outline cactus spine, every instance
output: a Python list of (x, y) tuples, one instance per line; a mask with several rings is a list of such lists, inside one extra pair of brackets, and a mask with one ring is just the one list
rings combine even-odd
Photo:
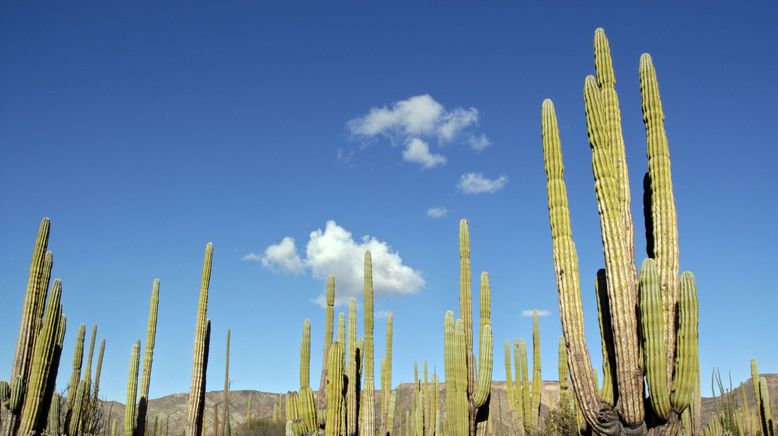
[(146, 419), (149, 397), (150, 380), (153, 361), (153, 356), (157, 324), (157, 319), (159, 300), (159, 287), (160, 283), (159, 279), (154, 279), (152, 287), (152, 291), (147, 324), (146, 340), (143, 363), (143, 369), (141, 377), (140, 393), (140, 397), (138, 401), (138, 407), (136, 427), (137, 436), (144, 436), (146, 429)]
[(203, 413), (205, 405), (205, 397), (206, 375), (210, 334), (210, 322), (207, 318), (208, 295), (211, 272), (213, 250), (213, 246), (210, 242), (206, 245), (205, 256), (202, 271), (202, 275), (195, 332), (192, 379), (188, 405), (188, 414), (186, 436), (201, 436), (203, 429)]
[(364, 357), (362, 361), (364, 366), (364, 381), (365, 385), (361, 397), (359, 411), (360, 409), (360, 426), (359, 431), (361, 436), (374, 436), (376, 432), (375, 421), (375, 403), (374, 362), (373, 343), (374, 317), (372, 269), (371, 251), (366, 251), (364, 255), (364, 330), (363, 349)]
[(454, 321), (453, 312), (447, 312), (444, 320), (446, 369), (447, 386), (451, 385), (451, 398), (447, 400), (447, 426), (449, 435), (476, 435), (477, 428), (485, 425), (489, 415), (489, 405), (493, 349), (490, 316), (490, 290), (488, 274), (482, 272), (480, 284), (480, 310), (479, 361), (477, 379), (473, 344), (472, 299), (470, 264), (470, 251), (468, 221), (462, 218), (459, 229), (460, 283), (460, 311), (461, 319)]
[[(571, 234), (558, 128), (553, 105), (550, 100), (543, 101), (542, 134), (555, 267), (563, 328), (566, 341), (572, 382), (582, 414), (595, 433), (605, 434), (677, 434), (680, 414), (689, 406), (697, 365), (697, 315), (696, 292), (691, 274), (678, 277), (678, 240), (668, 147), (663, 122), (664, 118), (654, 69), (650, 56), (643, 54), (640, 61), (640, 84), (649, 163), (647, 203), (644, 210), (649, 211), (647, 237), (650, 262), (644, 265), (645, 276), (638, 280), (633, 254), (634, 234), (629, 208), (630, 203), (624, 144), (609, 45), (603, 29), (597, 29), (594, 40), (597, 77), (590, 76), (585, 79), (584, 97), (588, 136), (592, 151), (592, 165), (600, 217), (605, 265), (604, 281), (598, 276), (598, 304), (600, 308), (605, 382), (602, 396), (597, 390), (584, 338), (577, 256)], [(651, 408), (647, 417), (644, 407), (643, 370), (647, 376)], [(640, 320), (635, 314), (640, 294)], [(612, 370), (615, 375), (615, 384), (609, 379)], [(676, 314), (676, 305), (683, 313)]]
[(140, 341), (137, 341), (133, 346), (131, 353), (128, 374), (124, 423), (124, 432), (125, 436), (133, 436), (135, 429), (135, 417), (138, 382), (139, 361), (140, 347)]

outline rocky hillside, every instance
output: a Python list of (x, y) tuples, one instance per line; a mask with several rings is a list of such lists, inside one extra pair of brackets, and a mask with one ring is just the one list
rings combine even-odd
[[(271, 418), (274, 405), (283, 400), (284, 394), (245, 390), (230, 392), (230, 417), (233, 428), (245, 421), (248, 402), (251, 397), (253, 416)], [(152, 427), (156, 417), (163, 429), (168, 422), (170, 434), (178, 434), (185, 427), (187, 408), (188, 394), (175, 394), (151, 400), (149, 404), (148, 420)], [(507, 425), (508, 408), (505, 382), (492, 382), (492, 410), (495, 434), (512, 434)], [(406, 410), (411, 407), (414, 384), (402, 384), (397, 387), (397, 395), (395, 427), (398, 432), (404, 420)], [(206, 393), (205, 435), (212, 435), (215, 407), (219, 407), (220, 421), (223, 411), (223, 394), (219, 391)], [(540, 414), (544, 415), (557, 404), (559, 397), (559, 384), (555, 382), (543, 382), (543, 389)], [(107, 419), (110, 412), (111, 419), (117, 419), (120, 426), (123, 421), (124, 407), (120, 402), (106, 402), (104, 411)], [(768, 383), (773, 410), (778, 410), (778, 374), (764, 375)], [(709, 419), (715, 411), (715, 400), (710, 398), (703, 398), (703, 420)], [(742, 385), (750, 402), (751, 410), (754, 410), (753, 391), (752, 383), (748, 380)], [(445, 387), (441, 383), (441, 407), (444, 403)], [(730, 395), (740, 395), (738, 386)]]

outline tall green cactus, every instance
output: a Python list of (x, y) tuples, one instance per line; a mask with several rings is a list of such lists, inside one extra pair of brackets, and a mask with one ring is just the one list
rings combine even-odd
[(45, 428), (48, 411), (54, 392), (49, 387), (56, 379), (58, 359), (55, 359), (60, 330), (65, 328), (60, 322), (62, 313), (61, 300), (61, 281), (57, 279), (53, 284), (51, 293), (48, 299), (40, 333), (36, 339), (29, 381), (27, 385), (18, 433), (22, 435), (32, 433), (41, 434)]
[(569, 388), (569, 376), (567, 358), (567, 349), (564, 340), (564, 336), (562, 336), (559, 341), (558, 354), (558, 375), (560, 391), (560, 401), (559, 399), (560, 407), (564, 408), (569, 407), (570, 398), (569, 397), (570, 393)]
[(223, 424), (222, 434), (224, 435), (228, 434), (230, 427), (229, 386), (230, 387), (229, 373), (230, 353), (231, 330), (227, 329), (226, 341), (225, 364), (224, 396), (223, 400), (224, 404), (223, 419), (222, 418)]
[(152, 287), (152, 292), (148, 316), (146, 338), (140, 388), (140, 396), (138, 402), (138, 408), (136, 426), (137, 436), (144, 436), (146, 429), (146, 417), (149, 398), (150, 380), (153, 361), (153, 355), (155, 344), (159, 298), (159, 287), (160, 283), (159, 279), (154, 279)]
[(364, 296), (363, 298), (364, 310), (363, 350), (364, 356), (362, 360), (364, 368), (364, 388), (361, 395), (360, 402), (360, 419), (359, 432), (361, 436), (374, 436), (376, 432), (375, 419), (375, 414), (374, 351), (373, 347), (374, 317), (374, 302), (372, 272), (372, 266), (371, 251), (366, 251), (364, 255)]
[(326, 383), (327, 405), (325, 432), (326, 436), (341, 436), (341, 410), (343, 406), (343, 402), (344, 360), (343, 356), (344, 352), (341, 343), (335, 342), (330, 344), (329, 354), (327, 362), (328, 369), (327, 371), (328, 379)]
[(213, 251), (213, 245), (209, 242), (206, 246), (203, 267), (195, 331), (192, 379), (188, 405), (188, 411), (186, 436), (201, 436), (203, 429), (203, 413), (205, 405), (205, 396), (206, 376), (210, 335), (210, 322), (207, 318), (208, 293), (210, 281)]
[(325, 323), (322, 359), (322, 364), (319, 388), (317, 395), (320, 408), (326, 408), (326, 385), (328, 364), (326, 364), (329, 354), (329, 348), (333, 340), (334, 307), (335, 301), (335, 276), (329, 276), (327, 282), (326, 294)]
[(752, 381), (754, 390), (754, 394), (759, 427), (761, 428), (762, 435), (767, 436), (775, 436), (775, 423), (773, 420), (769, 395), (765, 378), (760, 376), (756, 359), (751, 359), (751, 365)]
[[(605, 383), (603, 393), (598, 393), (584, 336), (577, 254), (572, 238), (558, 127), (553, 104), (550, 100), (543, 101), (542, 120), (542, 135), (554, 258), (563, 330), (567, 345), (571, 379), (584, 418), (594, 432), (605, 435), (626, 434), (677, 434), (680, 414), (689, 406), (697, 372), (697, 303), (693, 275), (685, 274), (679, 278), (678, 240), (668, 147), (664, 129), (664, 117), (651, 56), (644, 54), (640, 60), (640, 82), (649, 166), (645, 209), (648, 213), (647, 249), (651, 260), (644, 264), (639, 281), (633, 254), (634, 233), (630, 209), (630, 195), (624, 142), (609, 43), (602, 29), (596, 29), (594, 41), (596, 77), (590, 76), (585, 79), (584, 97), (588, 136), (592, 151), (592, 164), (601, 225), (605, 267), (604, 281), (598, 276), (598, 305), (600, 309)], [(650, 410), (644, 408), (643, 371), (648, 382)]]
[(386, 436), (387, 433), (391, 433), (392, 429), (389, 425), (389, 404), (391, 399), (392, 389), (392, 351), (393, 329), (393, 315), (391, 311), (387, 315), (385, 349), (385, 354), (382, 359), (381, 374), (381, 414), (382, 412), (380, 436)]
[(31, 370), (36, 337), (38, 333), (38, 325), (41, 321), (43, 314), (42, 302), (45, 300), (53, 259), (47, 250), (50, 228), (50, 222), (49, 218), (43, 218), (39, 226), (31, 260), (27, 285), (22, 309), (21, 320), (11, 374), (11, 380), (18, 380), (22, 388), (18, 393), (18, 408), (12, 410), (7, 427), (7, 435), (12, 436), (20, 423), (20, 416), (24, 393), (24, 387), (28, 382)]
[[(452, 435), (475, 435), (479, 428), (485, 425), (489, 415), (489, 405), (492, 369), (493, 344), (490, 317), (490, 289), (488, 273), (482, 273), (480, 283), (480, 312), (479, 359), (477, 378), (473, 342), (472, 299), (470, 264), (470, 248), (468, 223), (466, 219), (461, 219), (459, 229), (460, 285), (460, 311), (461, 319), (454, 321), (453, 312), (447, 312), (444, 320), (447, 393), (451, 392), (451, 399), (447, 399), (447, 412), (448, 420), (448, 433)], [(459, 331), (461, 323), (461, 338)]]
[(348, 351), (349, 355), (347, 373), (347, 395), (346, 399), (347, 415), (346, 434), (349, 436), (356, 436), (358, 433), (358, 395), (360, 391), (360, 356), (357, 349), (357, 318), (356, 299), (352, 297), (349, 300), (348, 307), (349, 311), (348, 322)]
[(98, 356), (97, 364), (95, 372), (95, 376), (93, 392), (92, 394), (94, 399), (97, 400), (99, 397), (99, 389), (101, 376), (102, 366), (106, 343), (106, 339), (102, 339)]
[(75, 408), (75, 402), (78, 389), (78, 384), (81, 378), (81, 374), (83, 359), (83, 349), (85, 337), (85, 325), (80, 323), (75, 343), (72, 364), (72, 369), (70, 379), (67, 390), (67, 396), (66, 405), (67, 407), (64, 427), (70, 428), (72, 419), (73, 411)]
[(133, 346), (131, 353), (128, 374), (128, 378), (126, 394), (124, 425), (124, 432), (125, 436), (133, 436), (135, 431), (135, 418), (138, 383), (139, 364), (140, 344), (139, 339)]
[(530, 409), (531, 415), (531, 427), (534, 431), (539, 429), (540, 408), (542, 391), (542, 374), (540, 356), (539, 315), (537, 311), (533, 311), (533, 372), (531, 396), (531, 405)]
[(315, 431), (317, 427), (317, 419), (314, 395), (310, 385), (310, 363), (311, 341), (311, 333), (310, 320), (306, 319), (303, 325), (303, 332), (300, 350), (300, 389), (296, 396), (297, 416), (300, 421), (298, 427), (302, 433), (310, 433)]

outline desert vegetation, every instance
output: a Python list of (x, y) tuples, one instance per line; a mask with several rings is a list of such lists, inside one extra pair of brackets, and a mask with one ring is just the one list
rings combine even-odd
[[(375, 322), (371, 251), (364, 252), (364, 290), (361, 314), (353, 297), (348, 302), (348, 312), (335, 315), (336, 276), (328, 278), (320, 382), (315, 391), (311, 384), (311, 321), (303, 320), (299, 358), (299, 387), (273, 399), (272, 414), (257, 416), (250, 395), (242, 419), (233, 423), (239, 397), (229, 391), (230, 334), (227, 330), (224, 386), (219, 404), (207, 405), (206, 376), (212, 332), (207, 310), (214, 248), (210, 242), (205, 248), (194, 338), (191, 382), (185, 424), (172, 426), (168, 416), (148, 416), (159, 299), (160, 280), (153, 281), (145, 342), (137, 341), (129, 351), (127, 389), (123, 415), (100, 399), (100, 381), (106, 340), (101, 338), (95, 362), (98, 328), (93, 326), (87, 343), (84, 323), (76, 329), (76, 346), (68, 386), (55, 386), (67, 323), (61, 302), (63, 282), (52, 278), (53, 254), (47, 248), (51, 223), (44, 217), (36, 237), (10, 379), (0, 382), (0, 427), (4, 435), (160, 435), (213, 436), (278, 434), (342, 436), (409, 435), (421, 436), (542, 435), (775, 435), (778, 428), (773, 418), (768, 382), (753, 360), (750, 400), (744, 387), (726, 390), (718, 373), (712, 378), (719, 391), (711, 416), (703, 417), (698, 347), (698, 297), (694, 274), (679, 271), (679, 245), (669, 149), (656, 72), (650, 54), (640, 56), (639, 74), (648, 158), (643, 209), (646, 219), (647, 257), (639, 263), (634, 254), (635, 232), (631, 212), (631, 194), (615, 75), (608, 40), (601, 28), (594, 35), (595, 75), (585, 77), (583, 93), (605, 264), (593, 280), (597, 298), (603, 368), (600, 384), (585, 339), (578, 257), (573, 240), (557, 116), (552, 100), (542, 101), (540, 122), (553, 253), (563, 334), (558, 345), (558, 394), (547, 400), (541, 370), (538, 313), (533, 318), (531, 373), (528, 344), (524, 339), (504, 339), (505, 383), (493, 381), (494, 334), (507, 338), (516, 332), (494, 332), (491, 321), (491, 286), (488, 272), (480, 273), (477, 299), (480, 322), (474, 324), (469, 229), (466, 218), (459, 222), (459, 309), (445, 312), (441, 330), (445, 361), (443, 379), (425, 363), (413, 363), (413, 380), (402, 388), (392, 384), (393, 341), (394, 316), (389, 312), (384, 330), (386, 347), (378, 364), (374, 344)], [(364, 335), (356, 337), (360, 316)]]

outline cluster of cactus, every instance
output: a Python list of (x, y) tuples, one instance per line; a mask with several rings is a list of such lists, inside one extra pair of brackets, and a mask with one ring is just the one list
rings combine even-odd
[(479, 359), (476, 375), (476, 364), (473, 349), (473, 330), (469, 232), (467, 220), (461, 219), (459, 227), (460, 288), (460, 318), (455, 321), (453, 311), (447, 311), (444, 320), (444, 334), (446, 393), (446, 433), (453, 436), (485, 434), (488, 423), (492, 373), (493, 341), (490, 317), (490, 289), (488, 273), (481, 273), (479, 296), (480, 300)]
[[(528, 374), (529, 373), (526, 343), (524, 339), (516, 339), (513, 343), (513, 349), (515, 374), (514, 378), (511, 363), (511, 349), (509, 339), (505, 343), (505, 359), (506, 381), (508, 402), (511, 407), (511, 416), (515, 421), (515, 427), (517, 434), (534, 434), (540, 429), (540, 409), (542, 390), (542, 376), (540, 358), (539, 316), (537, 311), (533, 311), (533, 375), (530, 381)], [(567, 389), (566, 382), (562, 390), (563, 384), (560, 377), (560, 398)]]
[[(419, 374), (417, 364), (414, 362), (414, 390), (410, 410), (406, 411), (405, 426), (405, 432), (406, 436), (429, 436), (442, 435), (440, 402), (439, 397), (440, 390), (437, 374), (434, 370), (430, 381), (427, 362), (424, 361), (423, 368), (424, 374), (422, 379)], [(392, 392), (389, 407), (394, 414), (394, 405), (396, 393)]]
[[(680, 415), (689, 407), (698, 369), (697, 336), (697, 300), (693, 274), (686, 272), (679, 277), (678, 240), (668, 147), (664, 127), (664, 118), (653, 62), (648, 54), (642, 55), (639, 67), (644, 124), (646, 128), (649, 169), (646, 179), (647, 252), (650, 258), (643, 262), (639, 276), (634, 261), (634, 232), (630, 208), (630, 192), (615, 80), (608, 41), (602, 29), (597, 29), (594, 37), (596, 77), (588, 76), (585, 81), (584, 98), (596, 193), (600, 215), (605, 266), (598, 288), (605, 288), (598, 299), (603, 343), (603, 393), (597, 390), (584, 334), (577, 255), (572, 238), (558, 127), (553, 104), (549, 99), (542, 103), (542, 135), (554, 260), (563, 330), (566, 341), (571, 379), (584, 418), (594, 432), (605, 435), (628, 434), (677, 434)], [(650, 394), (647, 409), (644, 395), (644, 375)]]
[(299, 435), (323, 433), (331, 436), (384, 435), (391, 435), (393, 425), (393, 414), (391, 387), (391, 352), (393, 315), (389, 313), (387, 319), (387, 329), (386, 354), (381, 363), (381, 417), (377, 427), (375, 412), (373, 341), (374, 322), (372, 268), (371, 252), (367, 251), (364, 258), (364, 339), (356, 341), (357, 319), (356, 300), (352, 297), (348, 303), (348, 330), (344, 313), (338, 314), (337, 340), (333, 342), (333, 332), (335, 289), (335, 279), (330, 277), (327, 284), (326, 299), (325, 330), (322, 377), (319, 392), (315, 395), (310, 386), (310, 320), (304, 320), (300, 356), (300, 387), (298, 391), (288, 393), (286, 397), (287, 434)]
[(758, 426), (761, 430), (763, 436), (776, 436), (778, 433), (778, 422), (775, 421), (772, 414), (771, 405), (766, 379), (760, 376), (756, 359), (751, 359), (751, 365), (752, 381), (756, 407), (755, 415), (757, 419)]
[(50, 221), (45, 217), (40, 224), (33, 251), (22, 312), (22, 316), (10, 381), (0, 383), (0, 414), (4, 408), (9, 412), (4, 431), (5, 435), (27, 434), (31, 432), (42, 432), (46, 427), (49, 408), (54, 397), (54, 387), (65, 329), (65, 317), (62, 313), (61, 300), (62, 285), (60, 280), (54, 280), (49, 291), (49, 287), (53, 262), (53, 254), (47, 250), (50, 230)]
[(147, 430), (147, 415), (151, 374), (153, 359), (153, 355), (156, 339), (157, 318), (159, 302), (159, 279), (155, 279), (153, 283), (147, 324), (146, 341), (144, 352), (143, 367), (140, 383), (140, 395), (138, 399), (138, 381), (140, 362), (140, 353), (141, 341), (137, 340), (131, 349), (126, 396), (124, 424), (124, 436), (144, 436)]

